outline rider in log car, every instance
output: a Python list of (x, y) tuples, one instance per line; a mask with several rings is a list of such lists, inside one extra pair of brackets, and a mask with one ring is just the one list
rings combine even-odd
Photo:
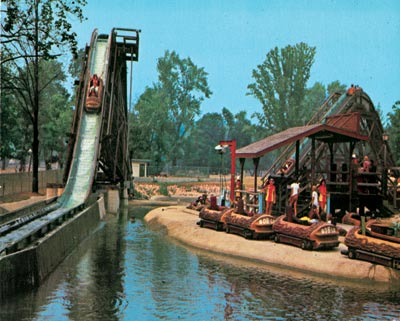
[(100, 79), (98, 78), (97, 74), (95, 74), (91, 77), (90, 84), (89, 96), (91, 96), (95, 95), (97, 98), (98, 94), (98, 88), (100, 83)]

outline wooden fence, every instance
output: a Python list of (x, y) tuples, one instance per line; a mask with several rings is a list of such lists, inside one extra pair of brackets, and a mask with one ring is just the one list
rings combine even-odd
[[(8, 195), (32, 191), (32, 172), (22, 172), (20, 173), (4, 173), (0, 174), (0, 198)], [(63, 177), (63, 170), (48, 170), (46, 171), (39, 171), (39, 189), (45, 189), (48, 184), (52, 183), (61, 184)]]

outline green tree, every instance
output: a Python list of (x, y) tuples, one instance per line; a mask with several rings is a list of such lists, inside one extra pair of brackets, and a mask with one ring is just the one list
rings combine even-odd
[(390, 139), (389, 142), (394, 162), (396, 163), (396, 166), (400, 166), (400, 126), (399, 128), (400, 120), (400, 101), (399, 99), (392, 107), (392, 112), (388, 113), (388, 125), (387, 129), (389, 134)]
[(326, 91), (325, 87), (322, 83), (318, 82), (317, 82), (310, 88), (306, 89), (306, 92), (303, 103), (304, 108), (310, 111), (311, 112), (307, 115), (308, 117), (307, 119), (306, 117), (301, 125), (306, 125), (311, 118), (314, 113), (322, 104), (325, 101), (326, 97)]
[(309, 111), (308, 118), (304, 119), (304, 124), (307, 124), (315, 113), (319, 113), (319, 109), (329, 96), (334, 93), (342, 93), (346, 92), (346, 85), (342, 84), (338, 81), (333, 81), (326, 87), (320, 82), (316, 82), (311, 88), (307, 88), (305, 97), (303, 103), (304, 109)]
[(245, 146), (251, 143), (258, 138), (257, 126), (253, 125), (247, 117), (246, 111), (241, 111), (236, 114), (232, 114), (227, 108), (223, 108), (222, 113), (224, 121), (226, 128), (226, 139), (231, 140), (235, 140), (238, 148)]
[(47, 165), (50, 162), (58, 161), (62, 168), (66, 146), (66, 134), (70, 129), (72, 121), (72, 105), (69, 94), (62, 84), (66, 78), (63, 72), (61, 62), (53, 61), (43, 61), (44, 68), (48, 72), (41, 75), (41, 83), (49, 83), (42, 92), (42, 102), (39, 117), (41, 124), (39, 134), (41, 138), (41, 144), (40, 149)]
[(15, 97), (19, 97), (19, 107), (26, 111), (25, 115), (32, 125), (32, 147), (33, 169), (32, 192), (38, 192), (39, 142), (39, 113), (43, 91), (50, 83), (40, 83), (40, 75), (47, 72), (41, 68), (41, 61), (55, 58), (63, 53), (64, 48), (69, 48), (73, 54), (76, 54), (77, 48), (76, 34), (70, 30), (72, 26), (69, 21), (75, 16), (80, 22), (84, 19), (81, 7), (87, 4), (85, 0), (68, 1), (64, 0), (8, 0), (5, 9), (6, 14), (1, 23), (1, 39), (3, 44), (2, 49), (6, 54), (0, 64), (11, 63), (19, 75), (18, 82), (13, 89)]
[(163, 92), (163, 90), (155, 85), (153, 88), (146, 88), (144, 93), (140, 96), (138, 102), (135, 104), (133, 113), (130, 114), (129, 121), (129, 126), (130, 130), (129, 147), (131, 158), (138, 158), (151, 159), (153, 168), (154, 166), (157, 172), (160, 172), (166, 160), (165, 156), (168, 152), (168, 135), (164, 134), (170, 130), (170, 124), (168, 121), (168, 111), (165, 107), (166, 103), (165, 101), (166, 97)]
[(342, 84), (337, 80), (332, 82), (327, 86), (327, 94), (328, 96), (336, 92), (342, 93), (346, 92), (346, 90), (347, 86), (344, 84)]
[(375, 109), (378, 114), (380, 120), (383, 127), (386, 127), (387, 123), (387, 120), (385, 116), (381, 106), (379, 102), (375, 107)]
[(263, 113), (258, 112), (254, 114), (262, 126), (267, 129), (267, 134), (278, 132), (290, 127), (301, 125), (309, 118), (310, 110), (304, 108), (303, 101), (306, 94), (306, 84), (310, 77), (310, 72), (316, 51), (316, 47), (311, 47), (304, 43), (300, 43), (293, 46), (289, 45), (282, 49), (274, 48), (267, 55), (263, 63), (257, 66), (252, 73), (255, 82), (248, 85), (248, 95), (252, 95), (259, 100), (262, 106)]
[[(73, 58), (70, 63), (68, 67), (68, 72), (70, 75), (74, 80), (74, 86), (78, 86), (82, 70), (83, 70), (85, 58), (85, 50), (84, 48), (80, 48), (77, 52), (77, 54), (73, 56)], [(71, 101), (75, 102), (76, 96), (76, 88), (78, 87), (75, 87), (75, 89), (72, 94)]]
[[(211, 168), (214, 173), (219, 171), (221, 164), (221, 158), (219, 153), (215, 150), (215, 146), (222, 140), (235, 140), (238, 148), (245, 146), (257, 139), (257, 126), (253, 125), (250, 120), (246, 118), (246, 112), (244, 111), (234, 114), (224, 107), (221, 114), (215, 112), (205, 114), (198, 120), (185, 141), (185, 163), (192, 166), (197, 165)], [(226, 156), (222, 157), (223, 165), (226, 170), (224, 172), (228, 173), (231, 161), (228, 148), (224, 153)]]
[(196, 66), (190, 58), (181, 59), (175, 51), (170, 52), (166, 51), (163, 57), (158, 59), (157, 68), (159, 74), (158, 78), (159, 82), (157, 87), (162, 91), (163, 97), (162, 105), (158, 108), (163, 108), (168, 114), (166, 121), (168, 121), (167, 129), (168, 131), (163, 134), (168, 136), (167, 143), (168, 152), (167, 157), (172, 163), (172, 165), (176, 165), (177, 159), (183, 155), (183, 143), (186, 133), (192, 128), (196, 116), (200, 115), (200, 107), (202, 102), (205, 98), (209, 98), (212, 93), (208, 86), (207, 78), (207, 74), (204, 69)]
[(196, 166), (209, 167), (213, 173), (217, 172), (221, 165), (220, 158), (214, 147), (219, 144), (219, 141), (224, 140), (226, 136), (226, 129), (222, 115), (215, 112), (213, 113), (205, 113), (200, 119), (195, 122), (195, 124), (188, 134), (184, 142), (184, 155), (185, 165), (190, 166)]
[[(0, 109), (0, 158), (2, 161), (2, 169), (5, 169), (7, 159), (13, 158), (17, 158), (18, 151), (22, 149), (23, 142), (21, 133), (26, 129), (25, 121), (16, 105), (16, 101), (12, 91), (4, 83), (10, 83), (14, 77), (7, 65), (5, 63), (1, 69), (2, 89), (0, 92), (1, 96)], [(24, 150), (29, 150), (29, 148)]]

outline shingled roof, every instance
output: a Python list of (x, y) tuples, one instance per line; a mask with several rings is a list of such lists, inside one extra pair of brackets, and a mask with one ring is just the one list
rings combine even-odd
[(313, 137), (317, 140), (328, 142), (343, 142), (363, 140), (368, 140), (368, 136), (361, 135), (357, 132), (348, 130), (349, 129), (335, 127), (325, 124), (315, 124), (311, 125), (290, 128), (286, 130), (263, 139), (238, 149), (236, 152), (236, 158), (255, 158), (260, 157), (276, 149), (307, 137)]

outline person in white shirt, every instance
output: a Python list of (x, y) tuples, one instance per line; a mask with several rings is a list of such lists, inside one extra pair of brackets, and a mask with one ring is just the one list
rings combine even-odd
[(321, 218), (319, 214), (319, 205), (318, 196), (317, 187), (318, 186), (314, 185), (312, 187), (312, 198), (311, 203), (312, 209), (310, 212), (309, 216), (311, 220), (316, 220), (314, 219), (321, 220)]
[(291, 190), (289, 201), (290, 206), (292, 206), (294, 210), (294, 215), (297, 216), (297, 204), (299, 192), (300, 186), (301, 185), (297, 182), (293, 182), (290, 186)]

